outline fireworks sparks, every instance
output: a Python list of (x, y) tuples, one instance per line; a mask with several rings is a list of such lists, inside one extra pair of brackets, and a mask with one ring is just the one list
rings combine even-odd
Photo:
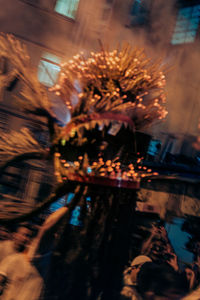
[(82, 156), (77, 158), (79, 160), (72, 162), (67, 162), (66, 160), (62, 159), (60, 153), (55, 153), (55, 159), (57, 167), (56, 169), (59, 170), (55, 174), (60, 182), (70, 179), (71, 175), (77, 175), (89, 177), (104, 177), (108, 179), (112, 179), (128, 181), (140, 181), (142, 178), (154, 176), (158, 175), (158, 173), (153, 171), (145, 166), (142, 165), (143, 158), (139, 158), (134, 164), (132, 163), (128, 165), (122, 165), (119, 156), (112, 160), (108, 160), (104, 161), (103, 157), (99, 157), (98, 160), (91, 162), (93, 163), (88, 163), (87, 156), (83, 158)]
[[(154, 64), (147, 58), (142, 50), (133, 49), (129, 46), (125, 46), (120, 50), (116, 50), (109, 52), (103, 50), (98, 53), (91, 52), (88, 59), (81, 53), (76, 55), (67, 63), (63, 63), (61, 67), (61, 72), (58, 84), (51, 90), (59, 94), (70, 111), (72, 116), (71, 120), (62, 131), (61, 138), (65, 142), (74, 137), (77, 132), (78, 136), (78, 144), (83, 138), (80, 128), (84, 127), (87, 131), (98, 125), (102, 128), (103, 124), (112, 126), (113, 121), (128, 126), (133, 130), (140, 130), (154, 121), (164, 119), (167, 113), (165, 106), (165, 95), (164, 91), (165, 81), (165, 77), (158, 64)], [(101, 157), (96, 161), (84, 163), (85, 157), (73, 162), (67, 162), (56, 156), (56, 167), (59, 172), (58, 178), (61, 182), (73, 174), (78, 174), (85, 177), (98, 177), (128, 181), (139, 181), (143, 178), (158, 175), (150, 169), (142, 165), (143, 158), (139, 156), (134, 163), (127, 166), (122, 165), (119, 158), (105, 161)], [(74, 106), (72, 94), (77, 93), (79, 101)], [(80, 87), (79, 92), (75, 89), (74, 83), (77, 79)]]
[[(165, 108), (165, 95), (164, 91), (165, 81), (165, 77), (158, 64), (154, 64), (147, 59), (143, 51), (139, 49), (132, 49), (129, 45), (122, 48), (122, 50), (116, 50), (109, 52), (103, 50), (97, 53), (91, 52), (89, 58), (85, 58), (83, 54), (77, 54), (67, 63), (61, 64), (61, 71), (59, 81), (57, 85), (51, 89), (60, 96), (70, 111), (72, 118), (70, 123), (66, 127), (71, 130), (63, 130), (63, 135), (67, 140), (73, 127), (78, 128), (87, 122), (83, 119), (83, 115), (101, 114), (108, 112), (115, 114), (119, 113), (128, 116), (134, 123), (134, 129), (139, 130), (156, 120), (160, 120), (166, 117), (167, 112)], [(82, 92), (77, 92), (74, 86), (74, 80), (78, 80)], [(79, 100), (76, 105), (73, 104), (72, 95), (76, 93)], [(78, 126), (74, 122), (75, 117), (79, 122)], [(106, 119), (112, 124), (112, 118)], [(95, 121), (94, 117), (91, 121)], [(119, 122), (124, 123), (120, 119)], [(95, 122), (92, 123), (95, 127)]]

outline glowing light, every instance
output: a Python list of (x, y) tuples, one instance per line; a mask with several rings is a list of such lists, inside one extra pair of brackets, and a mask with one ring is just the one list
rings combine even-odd
[(64, 146), (66, 145), (66, 140), (65, 139), (61, 139), (61, 145)]
[(62, 155), (60, 153), (56, 152), (55, 155), (56, 157), (60, 157)]

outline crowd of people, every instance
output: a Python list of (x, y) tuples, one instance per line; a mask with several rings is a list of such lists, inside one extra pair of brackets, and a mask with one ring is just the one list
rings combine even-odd
[[(11, 233), (6, 227), (1, 226), (0, 233), (0, 299), (5, 300), (36, 300), (43, 299), (44, 293), (45, 280), (48, 270), (54, 245), (55, 234), (61, 221), (65, 216), (68, 210), (68, 207), (62, 207), (47, 217), (41, 226), (36, 226), (32, 224), (24, 223), (19, 224), (15, 231)], [(123, 286), (120, 295), (120, 300), (124, 300), (128, 299), (135, 300), (174, 300), (178, 299), (189, 300), (195, 300), (200, 299), (200, 253), (195, 258), (193, 264), (187, 264), (183, 267), (179, 265), (177, 257), (168, 237), (167, 233), (163, 224), (154, 223), (152, 226), (149, 237), (142, 243), (140, 254), (134, 258), (128, 267), (124, 270), (123, 277)]]
[(198, 263), (199, 260), (197, 256), (192, 264), (187, 264), (183, 267), (179, 265), (177, 257), (171, 244), (164, 226), (160, 223), (156, 223), (152, 225), (149, 237), (143, 242), (140, 255), (135, 257), (132, 261), (129, 267), (126, 268), (123, 275), (123, 287), (121, 291), (121, 300), (129, 299), (134, 300), (174, 300), (178, 299), (191, 300), (195, 300), (200, 299), (200, 266)]
[(55, 237), (59, 224), (68, 211), (68, 207), (63, 207), (58, 210), (47, 217), (42, 226), (36, 226), (35, 224), (25, 223), (19, 223), (14, 232), (9, 232), (6, 227), (1, 226), (1, 230), (0, 235), (1, 239), (0, 244), (0, 300), (41, 300), (44, 292), (44, 285), (45, 277), (48, 271), (48, 266), (50, 263)]

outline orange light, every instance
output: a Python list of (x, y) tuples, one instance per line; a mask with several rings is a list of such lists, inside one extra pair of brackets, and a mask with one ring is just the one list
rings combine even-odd
[(106, 163), (107, 166), (110, 166), (111, 164), (111, 160), (107, 160)]

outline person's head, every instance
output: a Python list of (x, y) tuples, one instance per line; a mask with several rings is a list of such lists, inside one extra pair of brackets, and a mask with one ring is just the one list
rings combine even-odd
[(190, 290), (191, 288), (192, 290), (195, 286), (196, 288), (197, 280), (197, 275), (195, 271), (191, 266), (186, 266), (184, 272), (188, 282)]
[(33, 235), (33, 231), (31, 226), (28, 224), (23, 224), (23, 223), (18, 226), (16, 231), (13, 234), (13, 238), (14, 246), (16, 250), (16, 251), (20, 252), (24, 251), (30, 242)]
[(131, 267), (130, 278), (134, 285), (135, 283), (136, 285), (137, 280), (137, 276), (143, 264), (147, 262), (151, 262), (151, 260), (148, 256), (142, 255), (138, 255), (140, 256), (135, 257), (132, 262), (130, 267), (130, 269)]
[(167, 246), (166, 242), (161, 239), (157, 239), (152, 242), (151, 247), (149, 251), (149, 256), (153, 261), (158, 262), (162, 262), (164, 259), (164, 254), (166, 253), (167, 249), (166, 244)]
[(162, 265), (158, 265), (154, 263), (145, 263), (142, 267), (138, 275), (138, 289), (142, 296), (143, 300), (174, 300), (179, 299), (187, 293), (188, 289), (186, 280), (181, 275), (174, 271), (171, 267), (164, 264)]

